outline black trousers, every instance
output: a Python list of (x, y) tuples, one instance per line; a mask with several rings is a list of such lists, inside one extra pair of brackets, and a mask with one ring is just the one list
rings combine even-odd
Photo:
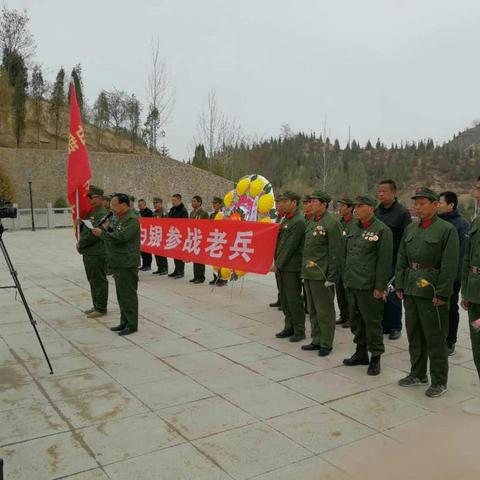
[(181, 275), (184, 275), (184, 269), (185, 265), (184, 261), (176, 259), (174, 259), (174, 264), (175, 266), (174, 273)]
[(168, 269), (168, 262), (166, 257), (158, 256), (155, 255), (155, 258), (158, 271), (162, 271), (160, 272), (167, 271)]
[(459, 314), (459, 308), (458, 304), (459, 298), (459, 293), (461, 288), (461, 284), (459, 281), (455, 281), (453, 286), (454, 292), (450, 298), (449, 315), (449, 329), (447, 337), (447, 343), (457, 343), (457, 338), (458, 328), (460, 315)]
[[(389, 332), (392, 330), (402, 331), (402, 301), (398, 299), (395, 291), (389, 294), (386, 298), (386, 302), (384, 303), (383, 324), (383, 331)], [(393, 265), (391, 272), (391, 278), (395, 272), (395, 268)]]
[(152, 254), (144, 252), (141, 252), (142, 262), (142, 267), (151, 267), (152, 261)]

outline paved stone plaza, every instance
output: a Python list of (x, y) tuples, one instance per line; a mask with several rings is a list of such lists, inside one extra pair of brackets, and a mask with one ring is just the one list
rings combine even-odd
[[(335, 349), (329, 357), (321, 358), (273, 335), (282, 327), (282, 313), (267, 306), (275, 297), (274, 276), (246, 275), (244, 283), (213, 290), (207, 285), (195, 286), (188, 283), (190, 268), (184, 281), (152, 276), (150, 272), (140, 274), (140, 332), (122, 339), (106, 328), (118, 323), (118, 308), (112, 287), (108, 316), (97, 320), (86, 319), (81, 311), (91, 306), (81, 258), (75, 253), (73, 231), (67, 229), (5, 233), (4, 237), (56, 372), (50, 375), (23, 307), (10, 290), (0, 290), (0, 455), (4, 460), (6, 480), (46, 480), (64, 478), (75, 480), (198, 480), (251, 479), (263, 480), (426, 479), (478, 479), (480, 475), (479, 448), (480, 418), (462, 413), (461, 405), (474, 401), (480, 391), (472, 360), (465, 313), (462, 320), (456, 355), (451, 360), (449, 391), (442, 398), (428, 399), (423, 388), (401, 389), (396, 382), (410, 369), (406, 339), (388, 343), (380, 377), (367, 377), (365, 367), (344, 367), (341, 360), (353, 352), (350, 332), (337, 327)], [(0, 285), (12, 283), (4, 263), (0, 257)]]

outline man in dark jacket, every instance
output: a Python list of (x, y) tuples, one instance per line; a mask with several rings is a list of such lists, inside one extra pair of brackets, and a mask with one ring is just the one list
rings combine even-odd
[(440, 199), (438, 209), (439, 217), (453, 225), (458, 233), (459, 239), (459, 264), (458, 273), (453, 286), (453, 292), (449, 302), (449, 332), (446, 340), (448, 355), (450, 356), (454, 354), (459, 322), (459, 308), (458, 304), (461, 285), (461, 276), (463, 260), (465, 252), (466, 242), (468, 237), (469, 225), (468, 221), (461, 215), (457, 209), (458, 203), (458, 198), (455, 192), (449, 191), (445, 191), (440, 194)]
[[(208, 213), (202, 208), (203, 200), (200, 196), (197, 195), (192, 198), (191, 206), (192, 204), (192, 210), (190, 213), (190, 218), (195, 220), (202, 219), (208, 219), (209, 217)], [(198, 284), (202, 284), (205, 280), (205, 265), (201, 264), (193, 263), (193, 269), (194, 277), (190, 281), (191, 283)]]
[[(213, 210), (209, 217), (210, 220), (214, 220), (217, 215), (222, 213), (223, 199), (217, 196), (214, 196), (212, 202), (212, 206)], [(213, 276), (213, 280), (209, 281), (209, 285), (221, 286), (225, 286), (228, 282), (220, 278), (214, 271)]]
[[(168, 264), (167, 257), (159, 256), (155, 255), (156, 264), (158, 269), (152, 274), (157, 275), (164, 275), (168, 274)], [(167, 213), (163, 207), (163, 202), (162, 198), (158, 197), (154, 197), (153, 201), (154, 205), (153, 218), (165, 218), (167, 215)]]
[[(172, 197), (172, 206), (168, 214), (168, 218), (189, 218), (188, 212), (186, 208), (182, 202), (182, 198), (180, 194), (174, 194)], [(170, 277), (175, 279), (184, 278), (184, 262), (178, 259), (174, 259), (175, 268), (173, 272), (168, 275)]]
[[(145, 199), (139, 199), (138, 202), (139, 213), (141, 217), (146, 218), (151, 218), (154, 216), (152, 210), (148, 208)], [(152, 262), (152, 254), (145, 252), (141, 252), (142, 264), (139, 270), (142, 271), (150, 271)]]
[[(406, 207), (399, 203), (396, 197), (397, 189), (395, 182), (392, 180), (383, 180), (379, 182), (377, 189), (377, 200), (380, 202), (375, 211), (375, 216), (391, 229), (393, 237), (393, 248), (392, 265), (390, 279), (393, 279), (395, 274), (395, 268), (400, 244), (405, 228), (412, 222), (410, 213)], [(402, 305), (394, 291), (391, 291), (386, 298), (383, 321), (383, 332), (389, 334), (389, 339), (394, 340), (400, 338), (402, 327)]]

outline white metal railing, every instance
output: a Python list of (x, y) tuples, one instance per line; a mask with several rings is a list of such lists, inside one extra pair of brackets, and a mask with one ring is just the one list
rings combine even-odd
[[(35, 227), (40, 229), (47, 228), (51, 229), (55, 228), (72, 227), (72, 212), (71, 208), (54, 208), (51, 203), (47, 203), (47, 208), (33, 208), (33, 216)], [(32, 213), (30, 209), (17, 209), (17, 218), (13, 219), (2, 219), (2, 223), (5, 228), (13, 230), (28, 229), (32, 229)], [(16, 207), (15, 203), (13, 206)]]

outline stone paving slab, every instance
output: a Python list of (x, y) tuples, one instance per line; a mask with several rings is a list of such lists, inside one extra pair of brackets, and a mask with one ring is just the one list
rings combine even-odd
[[(12, 291), (0, 290), (0, 455), (5, 461), (6, 479), (23, 480), (218, 480), (231, 479), (286, 480), (404, 479), (423, 478), (472, 480), (480, 475), (476, 457), (480, 419), (462, 413), (462, 405), (478, 401), (480, 388), (470, 349), (466, 315), (462, 311), (457, 354), (450, 358), (449, 390), (442, 398), (430, 399), (424, 395), (425, 388), (401, 389), (396, 383), (409, 369), (408, 345), (404, 334), (398, 342), (385, 339), (386, 349), (379, 378), (366, 376), (366, 367), (344, 367), (341, 361), (355, 351), (349, 329), (336, 328), (334, 352), (324, 359), (274, 335), (283, 327), (282, 313), (267, 306), (276, 296), (274, 276), (250, 275), (227, 289), (190, 284), (191, 265), (187, 265), (185, 281), (139, 273), (140, 332), (122, 339), (107, 329), (118, 323), (119, 313), (113, 284), (110, 289), (108, 316), (87, 320), (82, 311), (90, 307), (89, 289), (80, 256), (76, 254), (71, 229), (30, 232), (7, 232), (3, 235), (56, 373), (50, 375), (37, 340), (23, 308)], [(12, 283), (0, 257), (0, 285)]]

